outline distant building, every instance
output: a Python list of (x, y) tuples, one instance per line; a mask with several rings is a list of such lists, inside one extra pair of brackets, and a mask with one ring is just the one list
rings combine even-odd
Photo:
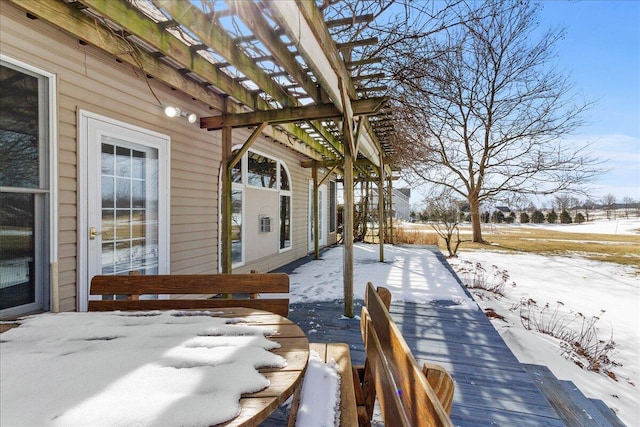
[[(392, 202), (393, 218), (399, 220), (406, 221), (410, 221), (410, 202), (411, 188), (402, 188), (400, 189), (392, 188)], [(372, 188), (371, 207), (377, 207), (378, 197), (377, 188)]]
[(510, 214), (511, 212), (510, 208), (509, 208), (505, 206), (495, 206), (495, 210), (501, 212), (506, 215), (506, 214)]

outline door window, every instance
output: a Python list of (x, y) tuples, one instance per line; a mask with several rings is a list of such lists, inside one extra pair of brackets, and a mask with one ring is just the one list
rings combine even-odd
[(101, 274), (114, 274), (118, 275), (129, 274), (158, 274), (158, 187), (157, 183), (158, 169), (158, 151), (152, 148), (129, 148), (124, 141), (103, 135), (101, 147), (101, 212), (102, 258)]

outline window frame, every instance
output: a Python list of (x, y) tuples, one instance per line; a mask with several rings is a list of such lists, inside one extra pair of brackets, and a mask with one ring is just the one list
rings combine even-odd
[[(246, 189), (273, 192), (278, 193), (278, 227), (276, 230), (272, 223), (271, 230), (280, 233), (282, 219), (280, 215), (281, 211), (282, 197), (289, 197), (290, 210), (289, 213), (289, 247), (280, 247), (280, 238), (277, 239), (278, 243), (278, 253), (289, 251), (294, 247), (292, 235), (293, 219), (292, 213), (293, 209), (293, 197), (291, 173), (285, 161), (273, 155), (267, 154), (259, 150), (252, 149), (248, 149), (239, 162), (241, 172), (240, 179), (236, 182), (232, 182), (232, 190), (237, 191), (241, 191), (243, 200), (242, 207), (242, 221), (241, 230), (242, 236), (246, 236), (245, 229), (246, 219), (246, 215), (244, 199)], [(248, 160), (250, 152), (275, 162), (276, 183), (274, 188), (253, 185), (249, 183), (248, 174)], [(289, 189), (287, 190), (282, 189), (281, 176), (281, 168), (283, 168), (287, 176)], [(244, 248), (244, 242), (242, 242), (242, 252), (241, 261), (232, 264), (232, 267), (240, 267), (246, 264), (246, 260)], [(243, 147), (242, 145), (237, 144), (232, 147), (232, 154)]]
[(34, 302), (0, 310), (0, 316), (4, 318), (28, 313), (36, 310), (59, 311), (58, 282), (56, 275), (58, 263), (58, 217), (57, 200), (58, 196), (57, 135), (57, 75), (0, 53), (0, 65), (34, 77), (38, 79), (38, 121), (39, 131), (38, 154), (40, 167), (38, 176), (39, 182), (36, 188), (1, 186), (0, 192), (27, 193), (34, 195), (34, 206), (36, 213), (34, 220), (34, 239), (38, 261), (35, 281), (41, 284), (36, 290)]
[[(289, 197), (289, 222), (288, 229), (289, 237), (288, 235), (289, 246), (282, 247), (280, 238), (278, 238), (279, 245), (279, 252), (282, 253), (291, 250), (293, 246), (292, 233), (292, 213), (293, 209), (292, 184), (290, 171), (284, 161), (278, 160), (278, 182), (279, 198), (278, 196), (279, 228), (278, 230), (280, 234), (280, 228), (282, 225), (283, 218), (281, 217), (282, 209), (282, 197)], [(280, 168), (283, 168), (288, 180), (288, 190), (282, 189)]]

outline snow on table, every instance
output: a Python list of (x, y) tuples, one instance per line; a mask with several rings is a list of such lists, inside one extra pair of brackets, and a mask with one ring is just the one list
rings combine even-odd
[(0, 409), (3, 425), (20, 426), (173, 426), (196, 426), (217, 424), (236, 417), (240, 412), (240, 398), (243, 393), (255, 392), (268, 387), (269, 381), (256, 370), (265, 367), (285, 367), (285, 359), (269, 351), (281, 345), (265, 337), (276, 332), (273, 328), (242, 324), (233, 319), (216, 317), (211, 312), (131, 312), (43, 314), (25, 318), (18, 327), (0, 335), (0, 387), (2, 394)]

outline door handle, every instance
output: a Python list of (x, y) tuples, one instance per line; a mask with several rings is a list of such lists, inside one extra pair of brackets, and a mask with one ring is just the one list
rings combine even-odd
[(90, 240), (95, 240), (96, 236), (102, 234), (102, 232), (97, 232), (96, 228), (94, 227), (90, 227), (89, 232), (89, 236)]

